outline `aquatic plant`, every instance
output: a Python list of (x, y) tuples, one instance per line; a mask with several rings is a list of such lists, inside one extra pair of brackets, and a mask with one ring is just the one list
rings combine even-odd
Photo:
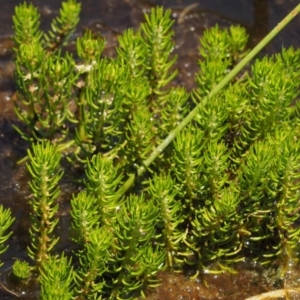
[[(105, 39), (88, 31), (76, 40), (77, 58), (63, 48), (79, 20), (80, 5), (74, 0), (64, 2), (58, 18), (54, 20), (49, 34), (39, 30), (39, 15), (35, 7), (25, 3), (18, 6), (14, 15), (16, 66), (16, 81), (18, 85), (18, 97), (15, 103), (15, 113), (24, 126), (15, 128), (30, 144), (27, 166), (32, 178), (29, 184), (32, 194), (30, 202), (32, 226), (29, 232), (31, 242), (28, 251), (41, 291), (41, 299), (132, 299), (145, 295), (146, 288), (159, 286), (157, 272), (166, 269), (181, 271), (189, 264), (195, 278), (201, 272), (221, 272), (234, 269), (234, 263), (248, 258), (266, 264), (279, 257), (283, 262), (283, 274), (290, 261), (298, 261), (300, 230), (296, 225), (298, 219), (300, 146), (299, 141), (299, 80), (300, 50), (291, 48), (285, 49), (279, 54), (257, 59), (240, 75), (236, 75), (283, 26), (300, 10), (300, 6), (261, 43), (251, 53), (246, 51), (247, 35), (245, 29), (239, 26), (222, 29), (217, 26), (206, 31), (201, 39), (199, 71), (195, 78), (197, 87), (190, 94), (182, 87), (175, 86), (173, 81), (176, 75), (171, 12), (158, 7), (152, 10), (138, 30), (127, 29), (120, 38), (116, 59), (103, 57)], [(69, 162), (85, 172), (82, 189), (71, 198), (72, 239), (77, 245), (70, 256), (56, 252), (55, 246), (59, 238), (53, 234), (59, 219), (56, 215), (58, 209), (59, 181), (68, 169), (60, 166), (62, 152)], [(5, 231), (12, 221), (7, 210)], [(15, 266), (15, 274), (26, 274)]]

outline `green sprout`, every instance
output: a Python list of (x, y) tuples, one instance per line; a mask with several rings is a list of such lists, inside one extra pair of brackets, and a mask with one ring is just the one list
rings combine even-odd
[(13, 265), (13, 273), (18, 279), (22, 280), (26, 280), (30, 278), (31, 276), (32, 267), (30, 267), (29, 263), (25, 261), (18, 260), (17, 259)]

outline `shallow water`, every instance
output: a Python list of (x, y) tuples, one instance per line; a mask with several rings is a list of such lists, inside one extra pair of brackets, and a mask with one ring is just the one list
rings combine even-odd
[[(83, 29), (87, 27), (100, 32), (109, 41), (105, 50), (106, 55), (114, 55), (114, 48), (117, 43), (117, 37), (125, 28), (138, 26), (143, 20), (143, 14), (156, 5), (163, 5), (172, 9), (174, 23), (176, 49), (179, 59), (177, 64), (180, 74), (178, 78), (178, 83), (190, 89), (194, 86), (194, 74), (197, 70), (198, 48), (198, 40), (205, 29), (216, 24), (227, 27), (233, 24), (240, 24), (246, 27), (250, 37), (250, 46), (254, 45), (264, 36), (293, 8), (297, 5), (299, 1), (285, 0), (264, 1), (260, 0), (246, 1), (203, 0), (199, 1), (191, 0), (147, 1), (121, 0), (85, 0), (82, 5), (81, 21), (75, 36), (81, 33)], [(29, 211), (28, 202), (29, 192), (27, 186), (28, 176), (24, 165), (16, 165), (16, 161), (25, 155), (27, 145), (12, 128), (12, 124), (16, 123), (12, 105), (15, 89), (15, 85), (13, 80), (12, 45), (10, 38), (12, 31), (12, 17), (15, 5), (24, 1), (1, 0), (0, 23), (0, 173), (0, 202), (6, 207), (10, 207), (16, 220), (11, 229), (15, 232), (9, 242), (9, 250), (1, 256), (1, 260), (5, 263), (2, 271), (10, 268), (15, 258), (26, 259), (26, 248), (28, 244)], [(206, 288), (203, 284), (203, 279), (191, 282), (183, 276), (164, 273), (160, 275), (164, 284), (153, 294), (148, 299), (242, 299), (255, 294), (274, 288), (274, 284), (267, 283), (265, 279), (261, 278), (258, 270), (248, 265), (237, 275), (226, 274), (215, 276), (205, 276), (205, 281), (210, 288)], [(290, 45), (300, 47), (300, 17), (298, 16), (263, 52), (272, 53)], [(66, 180), (63, 184), (62, 188), (64, 192), (60, 201), (60, 226), (59, 231), (63, 233), (59, 246), (62, 250), (69, 247), (68, 232), (68, 200), (75, 186)], [(61, 1), (55, 0), (33, 0), (33, 4), (38, 6), (42, 16), (42, 27), (47, 29), (52, 18), (57, 14)], [(0, 299), (20, 299), (15, 295), (2, 288), (0, 292)], [(24, 299), (35, 299), (34, 293), (24, 293), (20, 290), (14, 292)], [(2, 281), (6, 287), (10, 284), (3, 276)], [(191, 4), (195, 4), (191, 10), (185, 10)]]

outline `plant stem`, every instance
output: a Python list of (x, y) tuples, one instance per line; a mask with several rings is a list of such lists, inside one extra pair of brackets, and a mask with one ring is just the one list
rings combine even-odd
[(205, 106), (208, 101), (208, 99), (213, 97), (219, 92), (241, 71), (262, 49), (300, 12), (300, 4), (299, 4), (256, 46), (232, 69), (232, 71), (225, 76), (206, 97), (204, 97), (200, 103), (192, 110), (174, 130), (170, 132), (163, 142), (152, 152), (148, 159), (144, 160), (142, 164), (138, 169), (136, 174), (130, 174), (127, 180), (119, 190), (118, 194), (120, 198), (131, 186), (134, 182), (136, 177), (142, 175), (145, 171), (156, 158), (157, 156), (161, 154), (168, 145), (172, 142), (176, 135), (178, 133), (188, 124), (189, 124), (201, 109), (201, 108)]

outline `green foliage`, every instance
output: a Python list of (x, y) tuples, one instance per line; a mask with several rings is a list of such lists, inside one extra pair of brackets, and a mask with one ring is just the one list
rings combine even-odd
[[(256, 60), (251, 66), (220, 93), (209, 94), (246, 54), (247, 33), (238, 25), (223, 30), (217, 26), (206, 31), (201, 40), (199, 72), (196, 76), (196, 88), (190, 93), (174, 84), (176, 55), (172, 54), (174, 48), (171, 11), (159, 7), (152, 10), (138, 30), (128, 29), (119, 38), (116, 59), (103, 57), (105, 39), (88, 31), (76, 41), (78, 61), (62, 48), (77, 24), (80, 5), (72, 0), (64, 2), (58, 18), (53, 21), (51, 30), (47, 35), (39, 30), (39, 14), (33, 6), (24, 4), (18, 7), (14, 18), (16, 63), (16, 79), (18, 86), (18, 99), (15, 104), (15, 111), (19, 119), (26, 125), (25, 129), (16, 128), (22, 136), (34, 145), (28, 152), (28, 169), (32, 177), (29, 185), (33, 194), (30, 202), (32, 209), (31, 245), (27, 254), (37, 262), (42, 299), (134, 299), (145, 294), (145, 288), (159, 285), (157, 273), (166, 268), (181, 271), (187, 264), (195, 270), (195, 277), (201, 272), (221, 272), (247, 257), (267, 264), (279, 256), (284, 261), (298, 260), (300, 231), (296, 225), (298, 220), (300, 147), (299, 142), (299, 80), (300, 50), (283, 49), (282, 53)], [(68, 160), (81, 170), (85, 167), (84, 188), (71, 198), (72, 238), (78, 246), (74, 251), (75, 263), (65, 256), (52, 256), (51, 252), (58, 240), (53, 231), (58, 221), (56, 201), (59, 195), (59, 181), (64, 173), (59, 168), (61, 152), (67, 149)], [(12, 221), (9, 214), (6, 218), (5, 231)], [(195, 111), (188, 113), (196, 103)]]
[(158, 282), (156, 276), (157, 272), (163, 268), (165, 257), (165, 252), (161, 249), (150, 244), (155, 234), (155, 221), (158, 215), (158, 208), (150, 201), (145, 201), (143, 195), (139, 196), (131, 196), (121, 205), (120, 210), (113, 225), (113, 231), (116, 238), (113, 247), (116, 252), (112, 255), (111, 259), (113, 263), (113, 267), (110, 271), (115, 275), (112, 279), (111, 285), (112, 291), (109, 299), (133, 299), (140, 294), (145, 287), (150, 286), (156, 286)]
[(72, 57), (68, 54), (62, 57), (60, 50), (56, 51), (54, 56), (48, 53), (50, 47), (57, 50), (58, 46), (64, 44), (74, 30), (78, 20), (78, 16), (81, 6), (72, 0), (63, 3), (63, 7), (60, 11), (60, 16), (51, 23), (52, 29), (48, 35), (43, 33), (39, 28), (40, 24), (39, 20), (40, 16), (36, 8), (25, 3), (17, 7), (13, 18), (16, 35), (13, 37), (15, 42), (17, 83), (20, 88), (18, 92), (19, 101), (15, 104), (15, 111), (20, 120), (25, 123), (29, 130), (24, 132), (19, 128), (15, 126), (24, 139), (35, 141), (35, 140), (60, 138), (62, 141), (67, 133), (66, 121), (75, 122), (72, 110), (72, 104), (70, 101), (74, 91), (73, 86), (77, 77), (74, 69), (75, 63)]
[[(90, 31), (86, 31), (84, 35), (76, 40), (76, 45), (78, 56), (82, 59), (85, 64), (95, 64), (96, 60), (98, 60), (99, 59), (101, 54), (104, 49), (105, 44), (105, 40), (100, 38), (100, 36), (93, 36), (92, 32)], [(84, 65), (80, 66), (77, 65), (78, 72), (82, 70), (80, 69), (84, 69)], [(88, 65), (86, 65), (85, 68), (88, 68)]]
[(146, 106), (141, 105), (137, 111), (133, 115), (132, 119), (125, 129), (126, 135), (126, 142), (123, 148), (124, 149), (120, 151), (120, 155), (132, 166), (136, 161), (139, 162), (145, 160), (150, 154), (154, 147), (155, 139), (155, 133), (153, 129), (153, 123), (152, 114)]
[(146, 22), (140, 25), (141, 27), (147, 47), (148, 60), (145, 62), (149, 73), (148, 76), (153, 96), (150, 99), (150, 105), (155, 114), (159, 113), (160, 108), (162, 108), (168, 96), (168, 92), (165, 88), (166, 85), (174, 79), (178, 72), (171, 69), (177, 58), (176, 56), (170, 57), (171, 54), (174, 49), (174, 43), (172, 40), (174, 33), (171, 29), (171, 25), (175, 22), (170, 19), (171, 12), (170, 10), (164, 11), (162, 7), (152, 8), (150, 15), (145, 15)]
[(296, 170), (299, 159), (298, 149), (299, 145), (294, 132), (284, 131), (280, 127), (276, 130), (274, 135), (268, 135), (266, 141), (257, 142), (249, 149), (249, 153), (247, 159), (242, 165), (238, 176), (243, 193), (241, 195), (242, 203), (250, 203), (249, 207), (244, 205), (243, 212), (248, 216), (249, 220), (248, 231), (251, 232), (247, 245), (253, 251), (256, 247), (261, 249), (263, 244), (267, 245), (265, 251), (261, 254), (268, 260), (279, 255), (287, 255), (294, 258), (298, 246), (299, 228), (293, 226), (298, 218), (298, 196), (297, 190), (299, 185), (298, 180), (299, 175)]
[[(0, 254), (4, 253), (7, 250), (8, 246), (4, 246), (4, 244), (12, 234), (12, 232), (7, 233), (7, 231), (14, 221), (16, 219), (11, 216), (11, 212), (9, 209), (5, 209), (2, 204), (1, 206), (0, 204)], [(2, 261), (1, 263), (0, 261), (0, 266), (3, 265)]]
[(15, 7), (15, 14), (13, 18), (14, 27), (13, 25), (15, 35), (13, 39), (17, 47), (23, 44), (30, 44), (34, 41), (40, 41), (44, 33), (39, 29), (40, 23), (40, 14), (38, 13), (38, 9), (31, 4), (28, 4), (24, 2), (24, 3), (20, 5)]
[(74, 282), (73, 275), (73, 269), (71, 265), (71, 260), (65, 257), (63, 253), (61, 257), (55, 257), (51, 256), (45, 261), (43, 261), (41, 271), (41, 275), (39, 280), (41, 285), (41, 292), (40, 296), (42, 300), (67, 300), (72, 299)]
[(200, 269), (207, 268), (209, 271), (209, 264), (213, 261), (217, 262), (222, 268), (222, 264), (228, 264), (244, 260), (243, 255), (236, 256), (241, 252), (243, 246), (240, 233), (243, 220), (241, 216), (237, 213), (240, 202), (238, 192), (233, 185), (227, 188), (224, 188), (220, 191), (218, 196), (211, 200), (210, 203), (203, 207), (199, 207), (196, 212), (194, 220), (192, 222), (192, 232), (196, 239), (195, 247), (197, 247), (200, 258), (198, 262)]
[(76, 0), (66, 0), (68, 1), (62, 2), (62, 6), (59, 12), (59, 16), (54, 19), (51, 24), (51, 30), (46, 34), (44, 36), (46, 47), (50, 50), (56, 50), (60, 46), (66, 44), (68, 40), (75, 30), (77, 25), (79, 21), (79, 15), (81, 8), (81, 4), (76, 2)]
[(21, 280), (25, 280), (30, 278), (32, 269), (28, 263), (29, 262), (18, 260), (17, 259), (13, 265), (13, 273), (17, 278)]
[(123, 175), (119, 175), (118, 168), (113, 166), (112, 160), (105, 157), (101, 157), (99, 154), (92, 157), (90, 161), (87, 162), (86, 169), (86, 189), (88, 193), (93, 196), (96, 202), (95, 204), (98, 208), (98, 213), (101, 219), (101, 223), (104, 225), (111, 226), (112, 223), (116, 216), (116, 212), (117, 212), (121, 203), (118, 199), (117, 189), (119, 185)]
[(75, 279), (76, 284), (77, 288), (77, 297), (74, 299), (97, 299), (101, 298), (101, 293), (104, 286), (105, 282), (102, 277), (107, 268), (106, 264), (108, 263), (109, 257), (109, 248), (112, 242), (112, 236), (108, 229), (104, 228), (96, 228), (90, 232), (89, 239), (81, 253), (79, 253), (80, 269), (77, 273)]
[(199, 177), (201, 169), (202, 162), (201, 149), (204, 145), (204, 139), (203, 132), (193, 127), (188, 127), (179, 134), (177, 136), (175, 140), (173, 145), (174, 147), (171, 160), (172, 173), (176, 180), (181, 198), (185, 200), (185, 204), (187, 210), (188, 208), (190, 214), (194, 210), (192, 200), (198, 198), (201, 192), (203, 183)]
[(50, 50), (56, 50), (60, 46), (66, 43), (74, 31), (79, 21), (79, 14), (82, 6), (74, 0), (68, 0), (62, 3), (62, 7), (59, 12), (59, 16), (52, 21), (51, 26), (51, 30), (46, 34), (40, 30), (40, 15), (37, 8), (30, 4), (24, 3), (15, 7), (15, 14), (13, 17), (15, 35), (14, 37), (14, 41), (17, 47), (23, 44), (30, 44), (34, 41), (41, 42), (44, 46)]
[(186, 237), (186, 232), (183, 224), (185, 220), (183, 212), (183, 206), (180, 201), (177, 200), (177, 196), (178, 192), (174, 182), (169, 174), (165, 175), (163, 174), (159, 176), (155, 174), (154, 178), (150, 181), (148, 192), (153, 200), (155, 207), (159, 207), (159, 214), (157, 223), (159, 234), (157, 237), (160, 245), (165, 249), (167, 257), (167, 263), (168, 267), (175, 268), (181, 266), (184, 260), (179, 258), (181, 256), (188, 256), (192, 254), (188, 252), (183, 252), (184, 248), (182, 247)]
[[(135, 295), (142, 293), (144, 288), (148, 286), (156, 286), (158, 282), (155, 276), (158, 270), (162, 269), (165, 256), (165, 252), (158, 247), (151, 246), (151, 242), (154, 232), (154, 223), (157, 216), (157, 212), (151, 202), (145, 203), (143, 197), (135, 197), (127, 199), (115, 211), (115, 218), (112, 218), (110, 224), (101, 225), (100, 219), (96, 212), (97, 201), (87, 196), (88, 187), (87, 190), (80, 193), (76, 198), (72, 200), (72, 215), (74, 219), (74, 228), (84, 239), (83, 247), (78, 253), (81, 267), (78, 271), (76, 277), (76, 283), (78, 287), (78, 299), (91, 299), (97, 295), (106, 294), (112, 299), (130, 299)], [(82, 246), (81, 239), (75, 240)]]
[(74, 122), (74, 116), (71, 108), (70, 98), (73, 94), (72, 87), (76, 79), (74, 71), (74, 59), (68, 54), (62, 57), (60, 51), (54, 56), (48, 55), (38, 42), (35, 41), (30, 44), (22, 44), (17, 55), (16, 64), (17, 82), (20, 88), (18, 92), (19, 101), (15, 107), (15, 111), (20, 120), (25, 123), (30, 131), (24, 132), (20, 129), (15, 127), (21, 134), (23, 138), (28, 140), (57, 139), (63, 140), (69, 131), (64, 124), (68, 121)]
[(222, 29), (217, 25), (208, 31), (205, 31), (201, 39), (201, 44), (200, 53), (202, 57), (209, 61), (214, 59), (227, 60), (231, 61), (231, 59), (235, 61), (240, 58), (245, 54), (242, 54), (246, 46), (248, 39), (247, 34), (244, 27), (238, 26), (232, 26), (227, 29)]
[(187, 115), (188, 109), (188, 104), (186, 103), (189, 97), (189, 95), (186, 90), (182, 87), (177, 87), (175, 88), (171, 88), (170, 92), (168, 96), (169, 97), (167, 103), (162, 107), (160, 112), (161, 116), (161, 123), (159, 127), (159, 133), (163, 139), (170, 131), (174, 129), (179, 125), (183, 118), (183, 117)]
[(29, 183), (30, 188), (32, 193), (32, 197), (30, 203), (32, 209), (31, 216), (32, 225), (30, 229), (31, 243), (28, 249), (29, 256), (36, 261), (39, 267), (45, 261), (49, 258), (49, 254), (60, 238), (54, 236), (53, 231), (58, 222), (58, 218), (55, 215), (58, 210), (57, 198), (60, 193), (58, 183), (64, 172), (58, 168), (61, 156), (56, 147), (49, 142), (43, 142), (33, 146), (32, 150), (28, 150), (28, 154), (30, 161), (27, 165), (28, 170), (33, 178)]
[(140, 32), (134, 32), (132, 28), (124, 31), (122, 35), (118, 39), (119, 43), (119, 47), (117, 49), (118, 57), (122, 62), (128, 66), (129, 72), (132, 78), (135, 79), (146, 76), (147, 68), (147, 45)]
[(122, 109), (122, 100), (126, 90), (125, 81), (127, 77), (127, 73), (125, 68), (117, 62), (110, 59), (101, 59), (90, 71), (87, 75), (86, 83), (81, 90), (81, 94), (78, 101), (80, 111), (81, 123), (79, 128), (76, 133), (76, 141), (80, 147), (84, 155), (88, 156), (95, 153), (112, 151), (115, 145), (119, 143), (120, 131), (119, 129), (122, 123), (123, 112)]
[(200, 54), (203, 58), (203, 60), (199, 61), (200, 70), (196, 77), (196, 82), (198, 87), (194, 92), (194, 101), (198, 102), (202, 97), (207, 95), (221, 80), (230, 69), (239, 59), (245, 55), (243, 51), (246, 46), (248, 38), (244, 28), (237, 26), (232, 26), (227, 30), (223, 30), (216, 26), (205, 32), (201, 40)]
[(83, 190), (75, 196), (73, 198), (71, 201), (71, 209), (70, 213), (72, 217), (72, 229), (74, 230), (74, 234), (73, 239), (79, 244), (86, 244), (89, 240), (89, 236), (93, 229), (98, 228), (100, 221), (100, 215), (98, 212), (98, 206), (96, 200), (92, 194), (88, 194), (86, 190)]

